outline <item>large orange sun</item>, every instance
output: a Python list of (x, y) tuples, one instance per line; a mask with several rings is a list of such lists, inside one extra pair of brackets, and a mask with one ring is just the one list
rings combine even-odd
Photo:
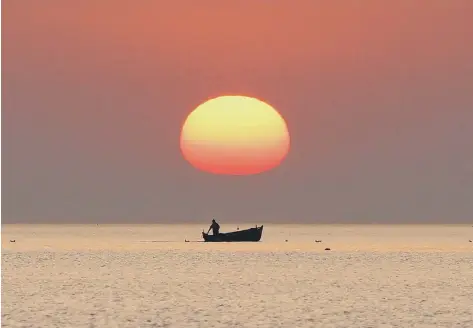
[(286, 123), (282, 116), (272, 107), (259, 99), (243, 96), (222, 96), (207, 101), (198, 106), (194, 111), (190, 113), (182, 127), (180, 142), (181, 151), (185, 159), (196, 168), (209, 173), (235, 175), (248, 175), (261, 173), (277, 167), (287, 155), (290, 147), (290, 138)]

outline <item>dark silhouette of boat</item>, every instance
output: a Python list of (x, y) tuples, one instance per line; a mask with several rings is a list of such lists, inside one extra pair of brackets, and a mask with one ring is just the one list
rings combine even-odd
[(226, 233), (220, 233), (216, 236), (202, 232), (202, 235), (205, 242), (257, 242), (261, 240), (263, 229), (263, 224), (259, 227), (257, 226), (253, 228)]

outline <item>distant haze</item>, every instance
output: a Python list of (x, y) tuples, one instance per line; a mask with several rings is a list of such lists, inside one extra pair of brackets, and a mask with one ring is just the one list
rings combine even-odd
[[(215, 0), (147, 1), (71, 1), (53, 0), (31, 1), (3, 0), (2, 13), (2, 222), (126, 223), (149, 222), (201, 222), (216, 218), (221, 222), (375, 222), (382, 223), (473, 222), (473, 0), (444, 1), (440, 0), (360, 1), (219, 1)], [(281, 166), (269, 172), (253, 176), (215, 176), (195, 170), (183, 159), (179, 147), (180, 128), (189, 112), (208, 98), (225, 94), (242, 94), (266, 100), (285, 117), (291, 136), (291, 151)]]

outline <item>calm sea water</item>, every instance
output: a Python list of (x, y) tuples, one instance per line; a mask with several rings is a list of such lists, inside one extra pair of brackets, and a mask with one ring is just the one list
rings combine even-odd
[[(262, 241), (258, 243), (221, 243), (183, 242), (201, 240), (200, 232), (208, 227), (208, 223), (195, 225), (2, 225), (2, 327), (473, 327), (473, 242), (473, 226), (294, 225), (265, 225)], [(221, 231), (233, 230), (237, 225), (222, 225)]]

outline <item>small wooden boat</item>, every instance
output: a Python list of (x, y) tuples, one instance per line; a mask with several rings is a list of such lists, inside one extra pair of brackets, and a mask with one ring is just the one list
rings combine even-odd
[(261, 240), (263, 229), (263, 224), (262, 226), (253, 228), (226, 233), (221, 233), (216, 236), (202, 232), (202, 235), (205, 242), (257, 242)]

